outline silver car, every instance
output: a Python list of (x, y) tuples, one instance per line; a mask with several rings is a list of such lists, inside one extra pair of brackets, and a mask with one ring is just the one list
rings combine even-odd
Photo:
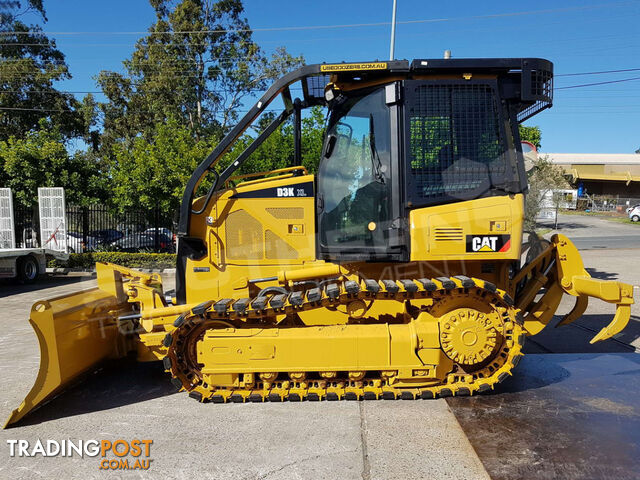
[(637, 222), (640, 221), (640, 205), (637, 205), (627, 210), (629, 217), (633, 222)]
[(69, 253), (81, 253), (89, 251), (93, 251), (96, 247), (98, 242), (96, 238), (89, 236), (85, 239), (88, 241), (84, 243), (82, 234), (77, 232), (69, 231), (67, 234), (67, 244)]

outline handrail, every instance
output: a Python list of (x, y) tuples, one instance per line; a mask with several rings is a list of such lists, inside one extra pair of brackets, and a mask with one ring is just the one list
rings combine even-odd
[[(324, 74), (319, 64), (304, 66), (280, 78), (267, 90), (257, 102), (231, 130), (218, 145), (200, 164), (192, 174), (187, 183), (181, 203), (178, 230), (179, 236), (188, 235), (193, 196), (202, 179), (228, 150), (231, 146), (262, 113), (267, 106), (282, 92), (291, 84), (306, 77)], [(235, 161), (231, 166), (238, 166)]]
[[(229, 183), (233, 181), (242, 180), (247, 178), (260, 177), (270, 175), (279, 175), (277, 174), (292, 172), (298, 170), (302, 170), (304, 175), (308, 175), (308, 170), (303, 166), (291, 166), (293, 167), (288, 167), (274, 170), (252, 173), (230, 177), (225, 183), (225, 188), (228, 188)], [(247, 182), (243, 182), (244, 185), (252, 184), (267, 179), (258, 179), (258, 180)]]

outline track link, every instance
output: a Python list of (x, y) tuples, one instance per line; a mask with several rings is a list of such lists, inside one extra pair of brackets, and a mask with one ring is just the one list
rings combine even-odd
[[(522, 356), (521, 350), (525, 339), (520, 316), (508, 294), (489, 282), (464, 276), (423, 279), (345, 281), (328, 284), (324, 289), (314, 288), (289, 294), (279, 294), (266, 297), (221, 300), (204, 302), (176, 319), (173, 330), (163, 339), (169, 354), (163, 359), (164, 369), (172, 375), (171, 380), (178, 390), (189, 391), (189, 396), (201, 402), (232, 403), (275, 401), (308, 401), (426, 399), (471, 395), (492, 390), (496, 384), (509, 377)], [(242, 324), (268, 321), (276, 316), (314, 309), (340, 306), (357, 299), (372, 302), (379, 300), (394, 300), (400, 302), (430, 298), (437, 302), (457, 295), (470, 293), (504, 309), (504, 333), (502, 343), (497, 348), (495, 354), (476, 371), (468, 374), (456, 367), (440, 384), (413, 388), (395, 388), (382, 376), (370, 378), (370, 371), (361, 380), (346, 377), (312, 379), (264, 381), (257, 379), (252, 388), (217, 387), (204, 383), (195, 360), (194, 350), (197, 339), (206, 329), (233, 325), (240, 329)]]

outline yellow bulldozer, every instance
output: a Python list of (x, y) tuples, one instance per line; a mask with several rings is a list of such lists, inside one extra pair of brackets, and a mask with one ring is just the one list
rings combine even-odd
[[(189, 178), (180, 208), (175, 291), (164, 291), (159, 274), (148, 274), (110, 264), (97, 264), (97, 288), (34, 303), (29, 318), (40, 342), (41, 362), (35, 385), (6, 423), (13, 423), (109, 359), (133, 356), (139, 361), (161, 361), (175, 387), (202, 403), (436, 398), (486, 393), (511, 374), (521, 358), (526, 337), (538, 333), (550, 322), (564, 294), (576, 297), (574, 308), (559, 324), (566, 325), (584, 314), (590, 296), (616, 305), (614, 318), (591, 341), (608, 339), (626, 327), (633, 301), (631, 285), (590, 278), (573, 243), (560, 234), (547, 241), (532, 235), (523, 243), (523, 215), (527, 181), (517, 124), (552, 105), (553, 64), (538, 58), (501, 58), (497, 59), (444, 59), (307, 65), (277, 80)], [(289, 168), (238, 176), (237, 171), (275, 130), (291, 117), (294, 128), (294, 150)], [(319, 104), (329, 112), (316, 176), (302, 166), (301, 112)], [(223, 157), (249, 128), (254, 129), (268, 106), (281, 106), (281, 111), (225, 169), (220, 167)], [(292, 99), (292, 85), (303, 91), (300, 98)]]

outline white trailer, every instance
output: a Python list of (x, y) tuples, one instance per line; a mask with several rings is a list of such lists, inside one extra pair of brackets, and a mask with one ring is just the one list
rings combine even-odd
[(40, 275), (46, 273), (47, 259), (54, 258), (62, 262), (68, 261), (69, 255), (53, 250), (42, 248), (23, 248), (21, 249), (4, 249), (0, 250), (0, 278), (15, 278), (24, 283), (32, 283), (36, 281)]
[(45, 273), (48, 258), (53, 258), (63, 262), (68, 261), (66, 241), (66, 220), (64, 210), (64, 192), (62, 188), (55, 188), (39, 189), (39, 207), (41, 222), (41, 231), (42, 247), (24, 248), (16, 248), (15, 239), (12, 194), (9, 188), (0, 188), (0, 278), (16, 278), (24, 283), (34, 283), (40, 275)]

